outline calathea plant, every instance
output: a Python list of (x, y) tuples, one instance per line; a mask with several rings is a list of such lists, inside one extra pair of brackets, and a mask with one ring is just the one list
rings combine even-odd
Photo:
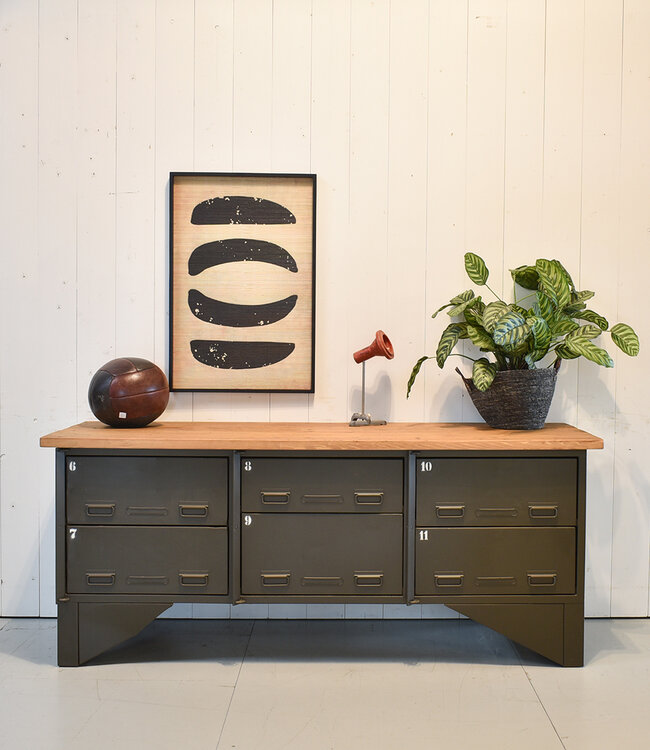
[[(609, 332), (614, 343), (627, 355), (636, 356), (639, 351), (639, 340), (633, 329), (625, 323), (617, 323), (611, 327), (604, 317), (587, 306), (586, 301), (595, 296), (593, 291), (578, 291), (569, 273), (558, 260), (537, 259), (534, 265), (523, 265), (511, 270), (514, 292), (514, 302), (506, 303), (487, 284), (489, 273), (483, 258), (469, 251), (465, 256), (465, 269), (472, 282), (489, 290), (496, 300), (487, 303), (471, 289), (464, 291), (439, 308), (431, 317), (435, 318), (444, 309), (453, 321), (443, 330), (435, 356), (438, 366), (442, 367), (459, 341), (467, 339), (486, 355), (475, 358), (462, 354), (455, 355), (473, 360), (472, 377), (475, 387), (481, 391), (488, 390), (498, 371), (536, 369), (549, 354), (552, 358), (547, 366), (558, 366), (561, 360), (583, 357), (605, 367), (613, 367), (613, 362), (607, 351), (593, 342), (604, 332)], [(415, 363), (408, 382), (407, 398), (424, 361), (433, 357), (423, 356)], [(529, 292), (517, 299), (517, 286)]]

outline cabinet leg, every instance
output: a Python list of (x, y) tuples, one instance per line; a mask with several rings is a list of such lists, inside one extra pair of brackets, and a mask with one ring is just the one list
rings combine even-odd
[(564, 666), (582, 666), (584, 634), (583, 604), (490, 604), (462, 605), (446, 604), (451, 608), (523, 645), (555, 662)]
[(160, 614), (172, 605), (169, 603), (155, 604), (119, 603), (68, 603), (59, 604), (58, 615), (58, 666), (79, 666), (112, 647), (136, 635)]

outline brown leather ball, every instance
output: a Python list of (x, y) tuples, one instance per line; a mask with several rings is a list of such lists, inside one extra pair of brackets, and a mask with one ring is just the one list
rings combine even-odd
[(164, 372), (152, 362), (141, 358), (129, 357), (115, 359), (103, 365), (94, 375), (89, 385), (88, 396), (90, 408), (95, 416), (107, 425), (121, 427), (142, 427), (153, 421), (163, 413), (169, 401), (169, 385)]

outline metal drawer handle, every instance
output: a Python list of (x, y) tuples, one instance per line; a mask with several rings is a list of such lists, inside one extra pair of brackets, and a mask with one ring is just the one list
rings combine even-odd
[(285, 504), (289, 503), (290, 497), (290, 492), (285, 491), (283, 492), (261, 492), (261, 499), (262, 503), (267, 504)]
[(127, 577), (127, 584), (133, 584), (162, 585), (166, 585), (170, 582), (167, 576), (147, 576), (131, 575)]
[(127, 515), (134, 516), (166, 516), (168, 513), (168, 509), (163, 506), (129, 506), (127, 509)]
[(92, 517), (110, 517), (114, 515), (115, 511), (115, 504), (100, 504), (97, 503), (93, 504), (86, 504), (85, 507), (87, 516)]
[(497, 508), (499, 507), (490, 507), (486, 508), (477, 508), (476, 513), (477, 517), (516, 517), (518, 513), (517, 509), (513, 507)]
[(383, 584), (383, 573), (376, 573), (372, 574), (354, 574), (354, 582), (356, 586), (362, 586), (381, 587)]
[(179, 581), (181, 586), (208, 586), (209, 577), (208, 573), (179, 573)]
[(529, 586), (546, 586), (548, 587), (555, 586), (557, 582), (557, 573), (528, 573), (527, 576)]
[(179, 513), (181, 517), (188, 518), (203, 518), (208, 516), (208, 505), (199, 505), (179, 504)]
[(529, 514), (530, 518), (558, 518), (559, 509), (557, 505), (529, 505)]
[(355, 502), (359, 504), (371, 504), (378, 505), (383, 502), (384, 492), (355, 492), (354, 495)]
[(434, 582), (437, 587), (461, 587), (463, 584), (464, 574), (434, 574)]
[(476, 578), (476, 583), (478, 586), (485, 585), (516, 585), (516, 578), (513, 576), (480, 576)]
[(263, 586), (288, 586), (290, 582), (290, 573), (273, 573), (275, 574), (267, 573), (261, 573), (261, 582)]
[(302, 495), (302, 503), (343, 503), (343, 496), (336, 494), (310, 494), (308, 495)]
[(92, 573), (86, 572), (86, 582), (88, 586), (109, 586), (114, 585), (116, 577), (116, 573)]
[(435, 505), (436, 515), (439, 518), (463, 518), (465, 514), (465, 505)]
[(343, 586), (343, 578), (335, 576), (310, 576), (308, 577), (303, 577), (301, 581), (303, 586), (319, 585), (330, 586), (334, 585), (339, 586)]

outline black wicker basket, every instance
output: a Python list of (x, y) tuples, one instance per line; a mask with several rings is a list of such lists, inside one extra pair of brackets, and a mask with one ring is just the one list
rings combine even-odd
[(458, 368), (455, 369), (461, 376), (469, 394), (480, 415), (490, 427), (499, 429), (528, 430), (541, 429), (544, 425), (553, 397), (557, 376), (557, 366), (543, 369), (498, 371), (490, 387), (485, 391), (480, 391), (475, 387), (472, 379), (465, 378)]

